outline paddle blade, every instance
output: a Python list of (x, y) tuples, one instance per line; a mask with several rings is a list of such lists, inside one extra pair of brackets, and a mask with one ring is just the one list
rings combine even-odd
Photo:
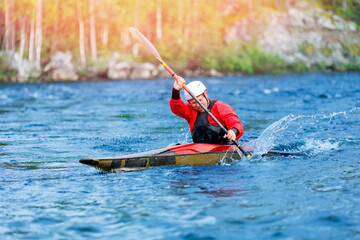
[(153, 54), (155, 58), (156, 58), (162, 63), (164, 62), (161, 58), (155, 47), (153, 45), (141, 32), (136, 29), (132, 27), (129, 27), (129, 30), (133, 36), (134, 37), (151, 53)]

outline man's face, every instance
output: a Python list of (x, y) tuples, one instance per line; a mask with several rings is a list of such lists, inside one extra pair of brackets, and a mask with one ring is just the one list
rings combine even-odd
[[(188, 102), (190, 103), (193, 109), (201, 113), (204, 113), (205, 112), (203, 108), (193, 99), (190, 99)], [(206, 91), (205, 93), (198, 96), (197, 95), (197, 99), (207, 108), (208, 107), (207, 96)], [(205, 94), (206, 98), (204, 96)]]

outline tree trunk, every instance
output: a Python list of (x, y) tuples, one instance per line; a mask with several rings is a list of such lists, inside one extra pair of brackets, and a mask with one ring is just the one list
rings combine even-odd
[(34, 20), (35, 10), (33, 10), (33, 12), (30, 23), (30, 29), (29, 50), (29, 54), (28, 58), (30, 62), (34, 61), (34, 51), (35, 35), (35, 25)]
[[(10, 21), (10, 27), (11, 31), (10, 40), (10, 50), (15, 51), (16, 47), (15, 46), (15, 37), (16, 33), (15, 20), (15, 15), (12, 15)], [(14, 12), (14, 4), (13, 0), (10, 0), (11, 8), (10, 7), (10, 12)]]
[(19, 52), (19, 63), (20, 67), (23, 59), (24, 52), (26, 41), (26, 21), (25, 17), (22, 17), (21, 20), (21, 36)]
[(251, 20), (252, 18), (252, 14), (253, 10), (252, 1), (254, 0), (247, 0), (248, 15)]
[(106, 48), (108, 43), (108, 30), (109, 28), (107, 23), (105, 23), (102, 30), (101, 38), (103, 47)]
[(41, 66), (41, 55), (42, 37), (42, 0), (37, 0), (37, 6), (36, 21), (35, 40), (35, 48), (36, 54), (35, 58), (36, 64), (36, 69), (39, 70), (40, 70)]
[[(108, 44), (108, 40), (109, 26), (108, 18), (106, 18), (102, 21), (104, 21), (102, 28), (101, 35), (102, 46), (106, 49)], [(110, 8), (110, 4), (109, 0), (106, 0), (104, 3), (104, 7), (103, 12), (104, 10), (104, 15), (107, 16), (111, 10)]]
[[(57, 51), (58, 45), (58, 39), (57, 32), (58, 34), (59, 22), (58, 17), (57, 15), (53, 24), (52, 29), (51, 44), (50, 55), (52, 55)], [(56, 9), (58, 8), (59, 4), (59, 0), (55, 0), (54, 7)]]
[(95, 20), (94, 9), (94, 0), (89, 0), (90, 21), (90, 43), (92, 60), (95, 61), (96, 61), (97, 57), (97, 53), (96, 38)]
[(157, 0), (156, 9), (156, 35), (158, 39), (161, 39), (162, 37), (162, 11), (161, 0)]
[[(179, 31), (178, 29), (179, 33), (182, 33), (183, 33), (184, 29), (184, 1), (178, 1), (178, 3), (177, 10), (178, 8), (177, 20), (179, 24)], [(183, 38), (182, 34), (180, 34), (181, 38)]]
[(11, 12), (12, 6), (11, 8), (12, 2), (12, 0), (5, 0), (5, 12), (4, 16), (5, 20), (4, 24), (5, 30), (4, 36), (2, 49), (5, 51), (10, 51), (11, 49), (11, 43), (12, 27), (11, 20), (12, 22), (11, 16)]
[[(134, 7), (134, 24), (135, 28), (138, 28), (139, 15), (138, 8), (138, 0), (135, 0)], [(134, 57), (138, 57), (139, 53), (139, 46), (136, 40), (133, 45), (132, 52), (132, 53)]]
[(86, 66), (86, 61), (85, 42), (85, 37), (84, 22), (82, 16), (81, 8), (79, 0), (77, 0), (77, 11), (78, 15), (79, 31), (79, 47), (80, 51), (81, 67), (84, 69)]
[(290, 3), (293, 1), (289, 0), (286, 0), (285, 2), (286, 10), (290, 9), (292, 4)]
[(196, 37), (200, 35), (202, 33), (200, 33), (198, 28), (199, 24), (199, 4), (198, 0), (193, 0), (193, 5), (192, 9), (193, 13), (193, 22), (192, 26), (194, 31), (193, 32), (197, 35), (195, 35)]
[[(126, 51), (126, 50), (129, 46), (131, 44), (130, 41), (129, 30), (126, 28), (122, 28), (124, 29), (120, 30), (120, 34), (119, 39), (120, 37), (119, 45), (120, 43), (119, 47), (122, 51)], [(122, 16), (126, 16), (128, 14), (128, 10), (126, 8), (122, 8), (120, 13)]]
[(184, 39), (184, 28), (185, 30), (184, 24), (185, 26), (184, 19), (184, 1), (177, 1), (177, 6), (176, 4), (177, 12), (177, 22), (179, 23), (174, 31), (179, 32), (178, 39), (179, 44), (185, 44)]
[(275, 0), (275, 5), (277, 10), (281, 10), (280, 0)]
[(316, 17), (316, 0), (312, 0), (313, 4), (312, 9), (313, 13), (313, 17), (317, 18)]
[(188, 0), (186, 1), (185, 2), (184, 11), (185, 15), (184, 24), (184, 33), (183, 33), (185, 45), (189, 44), (190, 34), (190, 29), (192, 24), (191, 22), (191, 18), (190, 14), (191, 4), (189, 0)]
[(121, 43), (120, 47), (124, 52), (127, 51), (127, 50), (133, 41), (132, 40), (128, 29), (126, 28), (124, 28), (121, 32), (120, 41), (120, 45)]
[(347, 11), (347, 0), (342, 0), (342, 9), (344, 12)]

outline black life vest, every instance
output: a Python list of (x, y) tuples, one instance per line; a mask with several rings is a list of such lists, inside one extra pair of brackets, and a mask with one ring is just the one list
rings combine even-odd
[[(221, 144), (225, 144), (229, 145), (232, 143), (226, 138), (222, 138), (225, 134), (222, 129), (218, 126), (215, 126), (209, 123), (208, 118), (208, 113), (202, 113), (198, 112), (196, 120), (193, 129), (192, 134), (193, 142), (196, 143), (202, 143)], [(208, 107), (209, 112), (214, 104), (215, 104), (216, 100), (212, 100), (209, 106)]]

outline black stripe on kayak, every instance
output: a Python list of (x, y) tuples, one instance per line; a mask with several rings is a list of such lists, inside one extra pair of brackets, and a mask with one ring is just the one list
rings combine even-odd
[[(132, 168), (137, 167), (147, 167), (147, 162), (149, 159), (149, 167), (160, 166), (166, 166), (175, 165), (176, 161), (175, 156), (153, 156), (155, 157), (141, 158), (135, 158), (125, 159), (125, 165), (124, 167)], [(121, 166), (121, 162), (120, 161), (113, 161), (113, 163), (116, 162), (120, 162), (115, 165), (115, 164), (111, 166), (111, 169), (119, 168)]]
[(132, 158), (134, 159), (129, 158), (131, 159), (126, 159), (125, 162), (125, 167), (131, 168), (136, 167), (146, 167), (147, 162), (147, 158)]
[(117, 159), (118, 160), (114, 160), (112, 161), (110, 169), (115, 169), (120, 168), (123, 160)]
[(176, 160), (174, 155), (170, 156), (163, 156), (149, 157), (149, 166), (167, 166), (174, 165), (176, 164)]

